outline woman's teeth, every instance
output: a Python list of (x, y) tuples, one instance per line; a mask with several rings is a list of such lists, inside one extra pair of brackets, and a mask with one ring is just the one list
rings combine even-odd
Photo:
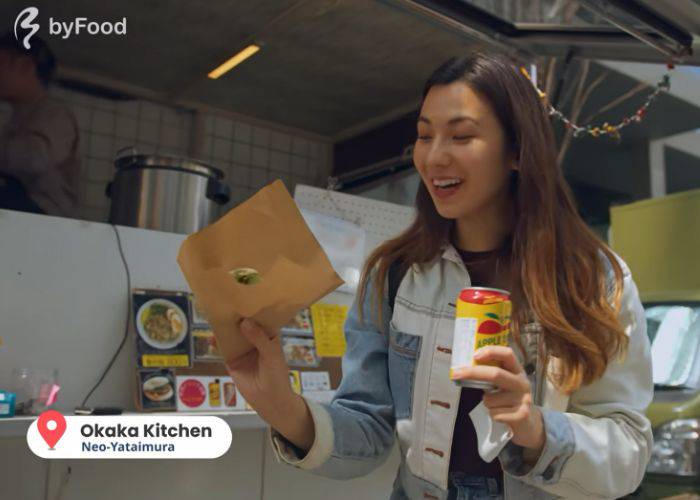
[(460, 179), (451, 179), (447, 180), (434, 180), (433, 183), (435, 187), (441, 188), (445, 188), (454, 186), (459, 184), (463, 181)]

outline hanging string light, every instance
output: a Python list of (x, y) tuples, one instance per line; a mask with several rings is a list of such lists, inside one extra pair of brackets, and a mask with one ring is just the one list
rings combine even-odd
[[(564, 123), (565, 128), (573, 131), (573, 136), (578, 137), (587, 134), (593, 137), (609, 136), (614, 139), (620, 139), (620, 130), (633, 123), (641, 122), (646, 114), (649, 107), (657, 98), (661, 92), (670, 90), (670, 74), (676, 66), (672, 63), (668, 63), (666, 72), (656, 86), (654, 91), (647, 97), (644, 103), (634, 114), (624, 118), (618, 124), (611, 124), (607, 122), (599, 126), (585, 125), (587, 126), (581, 126), (574, 123), (560, 111), (555, 108), (551, 103), (547, 102), (548, 113), (556, 119)], [(533, 85), (541, 99), (546, 100), (547, 94), (540, 90), (533, 81), (525, 67), (521, 67), (520, 70), (523, 74)]]

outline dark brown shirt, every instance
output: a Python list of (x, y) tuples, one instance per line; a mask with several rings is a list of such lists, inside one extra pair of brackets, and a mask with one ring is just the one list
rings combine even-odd
[[(502, 469), (498, 458), (490, 463), (484, 462), (478, 454), (478, 446), (476, 434), (472, 421), (469, 417), (469, 412), (482, 400), (483, 390), (463, 387), (454, 430), (449, 472), (459, 471), (471, 476), (492, 477), (502, 480)], [(458, 251), (463, 260), (471, 278), (471, 286), (478, 286), (499, 288), (508, 290), (508, 281), (507, 276), (509, 256), (509, 246), (507, 245), (500, 249), (483, 252)]]

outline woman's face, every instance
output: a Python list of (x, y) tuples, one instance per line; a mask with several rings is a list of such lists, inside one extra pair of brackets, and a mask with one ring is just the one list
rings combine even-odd
[(509, 202), (509, 184), (510, 170), (517, 168), (515, 162), (506, 151), (504, 132), (489, 104), (464, 83), (456, 82), (448, 85), (433, 86), (424, 99), (417, 125), (418, 135), (414, 150), (414, 163), (432, 198), (438, 212), (442, 217), (450, 219), (469, 218), (477, 216), (494, 207)]

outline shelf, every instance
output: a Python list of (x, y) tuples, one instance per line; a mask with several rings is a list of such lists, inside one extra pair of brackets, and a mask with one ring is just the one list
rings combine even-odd
[[(218, 416), (226, 421), (232, 430), (246, 430), (265, 429), (269, 426), (253, 411), (241, 411), (237, 412), (176, 412), (158, 413), (155, 415), (176, 416)], [(144, 415), (144, 413), (131, 413), (135, 415)]]
[[(267, 424), (254, 411), (240, 411), (238, 412), (133, 412), (127, 412), (122, 415), (155, 416), (217, 416), (226, 421), (233, 431), (240, 430), (261, 430), (267, 428)], [(18, 416), (10, 418), (0, 418), (0, 438), (18, 437), (25, 436), (30, 425), (38, 417), (34, 416)]]
[(17, 437), (26, 436), (27, 431), (32, 422), (38, 417), (35, 416), (18, 416), (10, 418), (4, 418), (0, 419), (0, 438)]

